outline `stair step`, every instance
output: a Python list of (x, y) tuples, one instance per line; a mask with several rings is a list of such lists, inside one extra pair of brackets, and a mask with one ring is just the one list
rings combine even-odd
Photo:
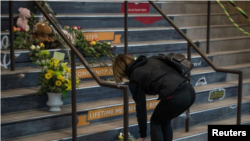
[[(208, 125), (230, 125), (236, 121), (236, 119), (235, 117), (231, 117), (231, 118), (220, 120), (213, 122), (211, 122), (204, 124), (194, 126), (190, 126), (190, 131), (188, 132), (185, 131), (185, 129), (182, 129), (174, 131), (173, 136), (174, 141), (181, 141), (188, 140), (188, 138), (195, 138), (195, 136), (198, 136), (203, 134), (207, 134), (208, 130), (208, 128), (207, 130)], [(242, 114), (242, 124), (249, 124), (250, 114)], [(144, 140), (147, 141), (151, 141), (150, 137), (148, 137)]]
[[(121, 119), (117, 119), (119, 120), (114, 120), (106, 122), (99, 123), (86, 125), (87, 126), (78, 127), (78, 135), (79, 137), (83, 136), (87, 136), (90, 134), (94, 134), (102, 132), (108, 132), (106, 131), (121, 129), (123, 125), (123, 120)], [(59, 130), (55, 131), (47, 132), (30, 136), (13, 139), (10, 139), (14, 141), (16, 140), (21, 141), (32, 140), (36, 139), (38, 141), (43, 140), (57, 140), (71, 138), (71, 129), (62, 129), (64, 130)], [(197, 105), (192, 106), (190, 110), (191, 112), (191, 117), (196, 113), (201, 112), (210, 111), (213, 109), (217, 109), (220, 107), (225, 107), (236, 104), (237, 100), (236, 98), (230, 98), (223, 101), (220, 101), (203, 104)], [(135, 117), (130, 117), (129, 122), (130, 126), (134, 126), (138, 123)], [(250, 96), (244, 96), (243, 99), (243, 103), (248, 101), (249, 103), (250, 99)], [(249, 117), (247, 120), (243, 115), (242, 119), (242, 123), (243, 122), (249, 121)], [(235, 118), (231, 118), (230, 123), (231, 124), (236, 122)], [(148, 119), (150, 119), (151, 114), (148, 114)], [(192, 131), (192, 128), (189, 130)], [(222, 121), (226, 121), (228, 120), (224, 120)], [(227, 124), (229, 123), (224, 123)]]
[[(67, 25), (69, 26), (73, 26), (77, 25), (78, 26), (84, 27), (84, 29), (93, 28), (106, 28), (119, 27), (123, 28), (124, 26), (124, 14), (122, 13), (116, 13), (118, 14), (110, 13), (104, 13), (99, 14), (62, 14), (58, 14), (58, 18), (63, 26)], [(170, 24), (158, 14), (129, 14), (128, 17), (128, 27), (147, 27), (166, 26), (170, 26)], [(169, 14), (168, 17), (178, 26), (187, 26), (202, 25), (206, 25), (206, 22), (203, 21), (206, 20), (206, 13), (202, 13), (204, 14)], [(215, 14), (211, 14), (211, 25), (226, 24), (231, 24), (224, 13), (213, 13)], [(4, 14), (2, 14), (2, 30), (8, 30), (9, 28), (8, 15)], [(145, 23), (140, 21), (140, 18), (141, 18), (145, 17), (148, 22), (147, 18), (154, 18), (155, 22), (149, 24), (145, 24)], [(232, 18), (236, 21), (238, 15), (236, 14), (231, 14)], [(187, 23), (184, 21), (189, 19), (193, 19)], [(41, 17), (41, 15), (37, 15), (37, 18)], [(19, 15), (14, 15), (17, 16)]]

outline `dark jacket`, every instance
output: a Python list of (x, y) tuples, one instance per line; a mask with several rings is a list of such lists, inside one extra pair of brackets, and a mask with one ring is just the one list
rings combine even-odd
[(146, 103), (146, 99), (145, 94), (149, 94), (153, 95), (158, 94), (160, 99), (163, 99), (171, 95), (180, 84), (186, 80), (184, 77), (183, 77), (176, 71), (161, 61), (152, 57), (148, 58), (145, 56), (140, 56), (128, 66), (127, 70), (127, 74), (130, 80), (129, 84), (129, 88), (132, 94), (132, 96), (136, 104), (137, 120), (138, 120), (140, 136), (141, 137), (143, 138), (147, 136), (146, 134), (147, 128), (147, 118)]

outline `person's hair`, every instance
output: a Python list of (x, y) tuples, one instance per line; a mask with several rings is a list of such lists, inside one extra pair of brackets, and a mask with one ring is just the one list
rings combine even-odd
[(123, 78), (126, 77), (128, 77), (126, 73), (127, 66), (133, 61), (134, 61), (134, 58), (128, 55), (124, 54), (121, 54), (117, 56), (114, 61), (113, 66), (113, 74), (115, 78), (116, 83), (121, 83)]

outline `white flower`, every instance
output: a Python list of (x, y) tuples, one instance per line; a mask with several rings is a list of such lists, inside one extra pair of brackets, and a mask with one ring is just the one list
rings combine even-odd
[(33, 50), (36, 48), (34, 45), (31, 45), (30, 49)]
[(112, 43), (108, 42), (109, 45)]
[(46, 60), (41, 60), (41, 63), (44, 64), (46, 63)]
[(47, 70), (47, 66), (43, 66), (43, 69), (44, 71)]
[(25, 29), (26, 32), (28, 32), (30, 28), (29, 28), (28, 24)]
[(40, 46), (37, 45), (36, 49), (39, 50), (40, 50)]

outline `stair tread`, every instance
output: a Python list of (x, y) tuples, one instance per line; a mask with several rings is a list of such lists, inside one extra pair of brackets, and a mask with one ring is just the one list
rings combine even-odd
[[(140, 31), (157, 30), (171, 30), (175, 29), (173, 27), (165, 26), (163, 27), (130, 27), (129, 26), (128, 31)], [(93, 29), (84, 29), (83, 32), (107, 32), (116, 31), (114, 32), (119, 31), (124, 31), (124, 28), (95, 28)], [(203, 28), (207, 28), (207, 26), (205, 25), (203, 26), (179, 26), (180, 29), (190, 29)], [(209, 26), (212, 28), (221, 27), (234, 27), (234, 25), (230, 24), (226, 25), (213, 25)], [(239, 26), (249, 26), (249, 24), (239, 24)]]
[[(70, 128), (66, 128), (68, 129), (56, 130), (58, 131), (53, 131), (37, 134), (35, 134), (31, 136), (26, 136), (18, 138), (10, 139), (8, 140), (15, 141), (25, 141), (30, 140), (43, 141), (70, 138), (71, 136), (72, 129)], [(109, 130), (122, 128), (123, 126), (123, 120), (121, 119), (117, 119), (119, 120), (114, 120), (106, 122), (99, 123), (87, 125), (87, 126), (78, 127), (77, 134), (79, 135), (92, 134)], [(221, 124), (219, 125), (227, 124), (225, 125), (235, 123), (236, 119), (236, 117), (226, 118), (228, 119), (219, 120), (199, 125), (194, 126), (190, 126), (190, 132), (185, 132), (184, 129), (176, 130), (174, 132), (174, 139), (180, 138), (200, 133), (207, 132), (207, 125), (214, 124)], [(250, 116), (250, 114), (244, 114), (241, 119), (242, 123), (249, 122)], [(135, 117), (130, 117), (129, 120), (129, 124), (132, 125), (136, 125), (137, 123), (137, 118)], [(150, 119), (151, 115), (152, 114), (148, 114), (148, 119)]]
[[(192, 70), (192, 74), (198, 74), (205, 73), (214, 72), (214, 69), (211, 67), (203, 67), (201, 68), (197, 68)], [(250, 67), (250, 63), (245, 63), (241, 64), (231, 65), (224, 66), (220, 66), (219, 68), (228, 69), (234, 69), (245, 68)]]
[[(98, 2), (103, 3), (124, 3), (124, 1), (122, 0), (118, 1), (120, 0), (114, 1), (109, 1), (93, 0), (59, 0), (61, 1), (55, 0), (49, 0), (49, 2), (73, 2), (71, 3), (76, 2), (92, 3), (94, 2), (95, 3), (100, 3)], [(180, 2), (164, 1), (156, 1), (153, 3), (170, 3), (185, 4), (185, 3), (192, 4), (207, 4), (203, 2)], [(128, 3), (149, 3), (148, 1), (138, 0), (136, 1), (128, 1)], [(13, 0), (16, 1), (29, 1), (27, 0)], [(217, 4), (215, 3), (211, 2), (213, 3), (211, 4)], [(6, 0), (1, 0), (4, 1), (8, 1)], [(220, 2), (223, 3), (225, 2)]]
[[(246, 53), (250, 52), (250, 49), (238, 49), (240, 50), (236, 50), (222, 51), (212, 52), (206, 55), (207, 57), (212, 56), (225, 55), (239, 53)], [(197, 53), (192, 53), (192, 58), (195, 57), (199, 57), (201, 56)]]
[[(132, 42), (128, 42), (128, 47), (135, 46), (152, 45), (169, 44), (188, 43), (187, 42), (187, 41), (183, 39), (181, 40), (166, 40), (150, 41), (142, 41)], [(250, 38), (249, 36), (236, 36), (234, 37), (215, 38), (211, 38), (210, 41), (218, 41), (229, 40), (246, 39)], [(29, 50), (25, 49), (15, 49), (15, 53), (29, 53)], [(112, 43), (112, 46), (120, 47), (124, 47), (124, 43)], [(1, 49), (1, 54), (10, 54), (10, 50), (8, 49)], [(206, 39), (204, 38), (202, 39), (192, 39), (193, 42), (206, 42)], [(64, 50), (66, 49), (58, 48), (56, 49), (50, 49), (47, 51), (57, 51)]]
[[(111, 17), (124, 17), (124, 14), (122, 13), (83, 13), (85, 14), (79, 13), (76, 13), (72, 14), (58, 14), (55, 16), (59, 18), (62, 17), (66, 18), (68, 17), (70, 18), (75, 17), (73, 18), (82, 17), (86, 18), (89, 17), (95, 17), (93, 18), (99, 17), (97, 18), (102, 17), (108, 18)], [(158, 13), (146, 13), (148, 14), (140, 13), (130, 13), (129, 12), (128, 17), (147, 17), (158, 16), (162, 16)], [(167, 16), (196, 16), (200, 16), (207, 15), (207, 13), (196, 13), (194, 14), (167, 14)], [(222, 15), (226, 15), (223, 13), (211, 13), (211, 16)], [(9, 15), (7, 14), (1, 14), (1, 17), (4, 18), (9, 18)], [(35, 17), (42, 17), (42, 15), (35, 15)], [(14, 17), (18, 17), (19, 16), (18, 14), (14, 14)], [(232, 13), (228, 13), (231, 15), (236, 15), (238, 14)]]
[[(30, 110), (25, 111), (17, 112), (2, 114), (1, 119), (1, 123), (7, 123), (17, 121), (30, 119), (34, 119), (38, 117), (48, 117), (58, 115), (67, 114), (65, 113), (70, 114), (71, 112), (71, 105), (66, 105), (61, 107), (62, 110), (60, 112), (54, 113), (49, 112), (47, 108)], [(122, 97), (107, 99), (104, 102), (103, 100), (80, 103), (77, 104), (77, 111), (81, 112), (92, 109), (97, 109), (107, 107), (117, 106), (123, 104), (123, 100), (124, 99)], [(199, 106), (191, 108), (191, 111), (194, 112), (201, 111), (206, 109), (211, 109), (217, 107), (222, 107), (226, 105), (234, 104), (237, 101), (236, 98), (227, 98), (227, 99), (217, 102), (219, 101), (209, 103), (201, 104), (206, 106)], [(212, 84), (200, 86), (196, 86), (194, 87), (197, 93), (199, 88), (200, 87), (206, 88), (206, 87), (214, 89), (215, 89), (217, 85), (217, 88), (225, 87), (226, 86), (219, 83), (215, 84)], [(159, 97), (155, 96), (147, 95), (147, 100), (155, 100)], [(246, 96), (244, 96), (243, 101), (243, 102), (248, 101), (250, 101), (250, 95)], [(130, 95), (130, 100), (129, 98), (130, 103), (135, 103)], [(248, 81), (250, 82), (250, 78)], [(216, 103), (218, 104), (213, 104)]]
[[(1, 98), (6, 98), (19, 96), (30, 95), (35, 93), (38, 91), (39, 87), (27, 87), (25, 88), (21, 88), (5, 90), (1, 90)], [(93, 80), (89, 81), (82, 81), (77, 89), (82, 89), (92, 87), (99, 87), (99, 85)], [(214, 72), (214, 70), (210, 67), (205, 67), (201, 68), (196, 68), (191, 71), (192, 75), (205, 73)], [(233, 69), (249, 67), (250, 65), (250, 63), (245, 63), (243, 64), (231, 65), (219, 67), (222, 68), (229, 69)], [(219, 83), (221, 87), (222, 86), (225, 87), (235, 85), (237, 84), (237, 81), (229, 81), (227, 82)], [(26, 71), (30, 73), (30, 70), (35, 72), (39, 72), (40, 70), (37, 68), (30, 68), (29, 71)], [(25, 69), (25, 70), (19, 69), (18, 68), (17, 73), (24, 73), (26, 69), (27, 69), (27, 67), (22, 69)], [(208, 89), (212, 89), (214, 87), (218, 88), (216, 87), (217, 83), (215, 83), (216, 85), (213, 84), (205, 85), (207, 87), (211, 86), (212, 87)], [(12, 71), (8, 71), (6, 70), (1, 72), (3, 75), (3, 73), (5, 74), (10, 73), (8, 74), (13, 74)], [(201, 90), (206, 89), (202, 87), (204, 86), (201, 86), (197, 87), (198, 92), (199, 91), (203, 91)], [(245, 84), (250, 82), (250, 79), (244, 79)], [(108, 82), (114, 83), (114, 81), (110, 81)]]

